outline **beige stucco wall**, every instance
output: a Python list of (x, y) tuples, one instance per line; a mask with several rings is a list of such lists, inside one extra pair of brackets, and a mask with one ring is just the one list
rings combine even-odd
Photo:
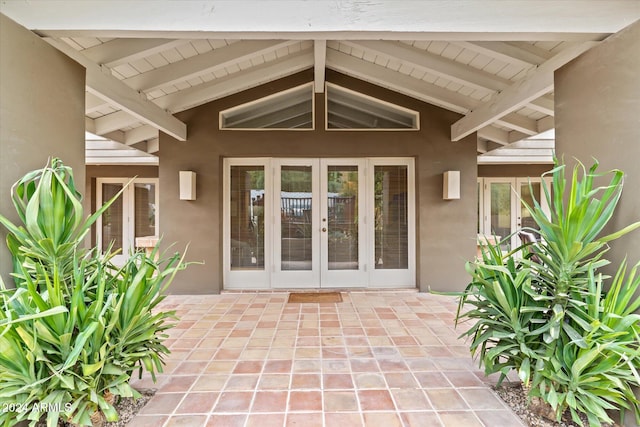
[[(617, 230), (640, 219), (640, 126), (640, 20), (584, 54), (555, 73), (556, 152), (567, 160), (577, 158), (590, 166), (592, 156), (600, 161), (600, 171), (616, 168), (623, 170), (626, 175), (623, 193), (616, 212), (609, 226), (609, 231)], [(611, 275), (626, 256), (630, 264), (640, 261), (640, 229), (610, 244), (612, 250), (605, 255), (612, 263), (607, 270)], [(625, 426), (637, 426), (631, 413), (626, 415)], [(640, 390), (636, 390), (636, 395), (640, 397)]]
[[(457, 144), (450, 141), (450, 125), (458, 119), (459, 115), (337, 73), (327, 72), (327, 79), (340, 85), (419, 111), (421, 115), (420, 132), (323, 131), (324, 100), (321, 95), (316, 98), (316, 131), (218, 131), (218, 111), (291, 87), (311, 81), (313, 77), (309, 71), (189, 110), (178, 115), (188, 126), (188, 140), (182, 143), (163, 134), (160, 139), (159, 168), (162, 217), (161, 232), (166, 243), (178, 241), (178, 250), (190, 242), (189, 260), (204, 261), (205, 265), (193, 265), (179, 275), (169, 291), (176, 293), (216, 293), (222, 289), (222, 166), (224, 157), (311, 157), (410, 156), (416, 158), (418, 282), (421, 291), (462, 289), (468, 281), (463, 263), (474, 256), (476, 235), (476, 151), (475, 134)], [(178, 201), (178, 173), (181, 169), (197, 172), (197, 201)], [(442, 173), (448, 170), (461, 170), (461, 200), (442, 201)]]
[[(10, 199), (10, 187), (27, 172), (44, 167), (48, 158), (53, 156), (61, 158), (65, 164), (72, 167), (77, 183), (84, 183), (84, 111), (85, 69), (43, 41), (38, 36), (0, 14), (0, 212), (15, 222), (17, 217)], [(9, 278), (11, 267), (10, 255), (5, 245), (6, 231), (0, 227), (0, 270), (5, 283), (12, 283)]]
[[(604, 41), (555, 73), (555, 97), (556, 149), (559, 156), (563, 156), (568, 162), (575, 157), (590, 166), (593, 157), (599, 160), (601, 172), (615, 168), (623, 170), (626, 174), (624, 190), (610, 229), (619, 229), (640, 219), (640, 98), (640, 21)], [(640, 261), (640, 230), (611, 243), (612, 250), (606, 255), (612, 262), (612, 267), (617, 267), (626, 255), (631, 263)]]

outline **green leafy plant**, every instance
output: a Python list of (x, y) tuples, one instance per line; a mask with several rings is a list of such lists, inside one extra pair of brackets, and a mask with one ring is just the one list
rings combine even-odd
[[(609, 242), (639, 228), (640, 221), (610, 234), (602, 233), (612, 216), (622, 191), (623, 173), (617, 170), (604, 174), (597, 173), (597, 162), (588, 171), (580, 162), (573, 170), (570, 183), (565, 179), (565, 166), (559, 164), (551, 171), (552, 181), (550, 189), (543, 181), (544, 196), (550, 209), (549, 217), (535, 198), (532, 206), (525, 205), (538, 226), (539, 242), (526, 244), (503, 256), (498, 245), (488, 245), (484, 251), (482, 259), (466, 265), (472, 280), (460, 298), (456, 321), (469, 319), (476, 323), (462, 335), (471, 337), (471, 351), (485, 367), (485, 373), (501, 372), (500, 382), (511, 369), (517, 371), (530, 398), (538, 398), (552, 407), (558, 420), (567, 409), (575, 422), (583, 425), (579, 414), (584, 414), (592, 427), (612, 422), (608, 412), (631, 410), (640, 423), (640, 405), (631, 388), (640, 385), (640, 316), (633, 313), (640, 308), (640, 298), (634, 297), (640, 289), (640, 280), (636, 275), (640, 264), (633, 267), (627, 276), (626, 262), (622, 264), (606, 292), (605, 277), (596, 270), (610, 263), (604, 258)], [(606, 175), (610, 176), (609, 184), (596, 186)], [(463, 313), (466, 304), (474, 307)]]
[(23, 225), (17, 226), (0, 215), (0, 221), (9, 231), (7, 242), (14, 259), (16, 289), (8, 289), (3, 285), (0, 291), (3, 307), (0, 318), (0, 404), (4, 410), (0, 415), (0, 424), (10, 426), (22, 420), (29, 420), (33, 426), (45, 415), (48, 426), (56, 426), (60, 418), (78, 425), (91, 425), (101, 418), (114, 422), (118, 417), (113, 405), (116, 397), (138, 397), (139, 393), (128, 384), (133, 372), (145, 368), (155, 380), (155, 372), (162, 372), (163, 356), (170, 351), (162, 344), (174, 313), (154, 310), (164, 297), (162, 293), (178, 271), (184, 268), (183, 256), (177, 254), (164, 258), (159, 256), (157, 246), (148, 256), (143, 252), (133, 253), (121, 268), (117, 268), (110, 262), (114, 254), (109, 250), (102, 254), (98, 248), (83, 249), (84, 238), (97, 218), (115, 199), (111, 200), (84, 221), (80, 196), (74, 185), (72, 171), (55, 158), (46, 168), (28, 174), (13, 186), (13, 200)]

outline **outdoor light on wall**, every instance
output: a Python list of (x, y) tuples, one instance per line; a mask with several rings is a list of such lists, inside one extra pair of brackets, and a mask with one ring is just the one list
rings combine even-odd
[(446, 171), (443, 175), (443, 200), (449, 200), (460, 199), (460, 171)]
[(196, 173), (192, 171), (179, 171), (179, 182), (180, 200), (196, 200)]

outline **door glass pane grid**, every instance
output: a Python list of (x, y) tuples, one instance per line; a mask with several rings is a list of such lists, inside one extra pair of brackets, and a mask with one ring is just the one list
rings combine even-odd
[(512, 188), (510, 183), (491, 183), (491, 210), (491, 234), (498, 237), (499, 240), (502, 241), (501, 249), (507, 252), (510, 248), (510, 244), (503, 239), (511, 234), (511, 220), (512, 216), (511, 207)]
[[(101, 250), (105, 253), (113, 241), (112, 251), (123, 250), (123, 207), (124, 209), (123, 196), (116, 199), (102, 215), (102, 233)], [(102, 200), (110, 200), (123, 188), (123, 184), (104, 183), (102, 186)]]
[(408, 269), (408, 209), (407, 205), (408, 189), (408, 177), (407, 166), (376, 166), (374, 172), (374, 187), (375, 195), (374, 217), (375, 239), (375, 269)]
[(265, 172), (263, 166), (231, 166), (231, 177), (230, 206), (231, 212), (230, 219), (231, 237), (230, 242), (231, 266), (232, 270), (264, 269), (264, 209), (265, 191), (264, 184)]
[(282, 166), (281, 173), (280, 215), (281, 219), (281, 270), (312, 270), (312, 220), (313, 216), (312, 193), (312, 166)]
[(135, 237), (156, 236), (156, 218), (157, 206), (155, 198), (156, 193), (155, 184), (147, 183), (134, 183), (134, 211)]
[(358, 229), (358, 166), (346, 166), (328, 166), (327, 181), (327, 235), (328, 242), (327, 253), (329, 270), (359, 270), (358, 247), (359, 234)]

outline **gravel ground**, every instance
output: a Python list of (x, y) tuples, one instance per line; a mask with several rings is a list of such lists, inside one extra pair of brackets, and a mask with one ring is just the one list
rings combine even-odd
[[(119, 415), (119, 421), (113, 422), (106, 422), (101, 425), (104, 427), (125, 427), (134, 417), (141, 408), (143, 408), (155, 393), (155, 390), (143, 390), (138, 390), (143, 396), (136, 400), (132, 398), (122, 398), (119, 402), (114, 405)], [(58, 421), (58, 427), (68, 427), (72, 424), (62, 421)], [(42, 422), (38, 422), (37, 427), (46, 427), (46, 423)]]
[(155, 390), (138, 390), (143, 396), (136, 400), (129, 398), (122, 398), (115, 406), (115, 407), (119, 415), (119, 421), (115, 422), (108, 422), (103, 424), (104, 427), (124, 427), (130, 422), (140, 409), (142, 409), (155, 393)]
[[(499, 387), (494, 387), (494, 391), (500, 396), (505, 403), (509, 405), (525, 424), (531, 427), (574, 427), (579, 425), (572, 421), (570, 413), (565, 413), (562, 418), (561, 422), (555, 422), (547, 419), (531, 411), (528, 406), (526, 394), (519, 383), (511, 383), (505, 382)], [(585, 426), (589, 425), (586, 417), (583, 417), (583, 422)]]

